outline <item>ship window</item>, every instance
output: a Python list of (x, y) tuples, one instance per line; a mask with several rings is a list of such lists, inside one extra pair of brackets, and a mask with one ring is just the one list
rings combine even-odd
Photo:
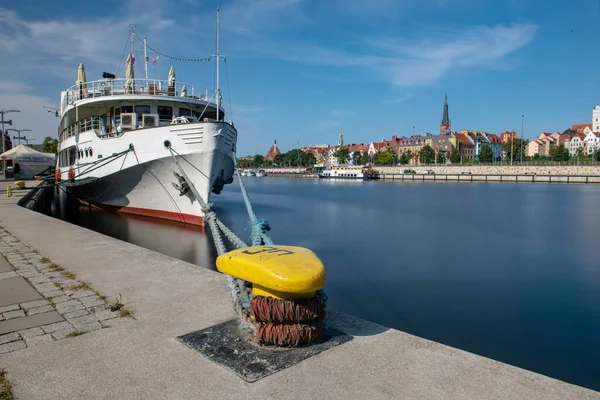
[(144, 105), (137, 105), (139, 106), (135, 106), (135, 112), (137, 115), (137, 117), (138, 121), (142, 121), (142, 115), (145, 114), (150, 114), (150, 106)]
[(88, 150), (86, 147), (85, 152), (85, 156), (88, 157), (89, 153), (88, 154)]
[(133, 106), (122, 106), (121, 109), (121, 113), (133, 113)]
[(159, 115), (159, 119), (162, 120), (171, 120), (173, 115), (173, 108), (169, 106), (158, 106), (157, 108), (157, 112)]
[(190, 109), (184, 108), (179, 108), (179, 116), (192, 116), (192, 111)]
[(93, 151), (91, 147), (89, 150), (89, 156), (92, 157), (93, 155)]
[(75, 163), (76, 157), (76, 148), (77, 147), (73, 146), (69, 148), (68, 149), (68, 156), (69, 164), (67, 165), (72, 165)]

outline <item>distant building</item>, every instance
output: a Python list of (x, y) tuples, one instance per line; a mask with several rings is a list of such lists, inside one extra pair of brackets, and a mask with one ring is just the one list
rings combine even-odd
[(592, 120), (593, 124), (592, 130), (595, 132), (600, 132), (600, 105), (596, 105), (593, 110)]
[(570, 156), (575, 156), (580, 152), (582, 153), (580, 154), (585, 154), (584, 142), (585, 136), (583, 133), (577, 133), (573, 136), (569, 142), (569, 152)]
[(587, 128), (590, 130), (592, 130), (592, 124), (575, 124), (577, 125), (573, 125), (571, 129), (577, 133), (581, 133), (586, 134), (585, 129)]
[(597, 153), (600, 148), (600, 132), (593, 132), (589, 131), (586, 135), (584, 139), (585, 144), (584, 146), (586, 150), (586, 154), (590, 155), (593, 154)]
[(449, 118), (449, 114), (447, 97), (447, 93), (446, 92), (445, 97), (443, 109), (443, 115), (442, 120), (440, 124), (440, 135), (447, 135), (451, 134), (451, 122)]
[(502, 143), (506, 143), (510, 141), (512, 139), (518, 139), (519, 137), (518, 133), (515, 131), (505, 131), (507, 132), (503, 132), (500, 136), (500, 140)]
[(436, 163), (438, 158), (438, 154), (442, 154), (442, 158), (446, 163), (450, 159), (450, 155), (455, 147), (451, 140), (450, 141), (449, 135), (439, 135), (433, 143), (432, 147), (436, 154)]
[(475, 148), (473, 140), (469, 136), (468, 134), (454, 133), (459, 141), (459, 148), (461, 159), (470, 160), (470, 161), (474, 160), (474, 152)]
[(535, 140), (530, 141), (527, 148), (527, 155), (531, 157), (535, 156), (540, 154), (540, 150), (544, 145), (543, 141), (542, 141), (538, 139), (533, 139)]
[(276, 139), (274, 142), (274, 145), (270, 148), (265, 157), (265, 160), (269, 160), (269, 161), (273, 162), (276, 156), (280, 154), (281, 154), (281, 152), (276, 143)]

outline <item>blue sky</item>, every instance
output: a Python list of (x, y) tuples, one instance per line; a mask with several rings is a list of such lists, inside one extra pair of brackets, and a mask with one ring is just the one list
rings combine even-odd
[[(224, 2), (193, 0), (168, 1), (143, 0), (87, 2), (68, 0), (54, 2), (3, 0), (0, 6), (0, 109), (19, 108), (24, 112), (10, 115), (17, 128), (31, 128), (26, 135), (41, 138), (57, 133), (57, 122), (42, 106), (58, 106), (59, 92), (75, 83), (79, 62), (85, 63), (88, 79), (99, 79), (103, 71), (115, 73), (122, 59), (130, 22), (136, 23), (139, 36), (147, 36), (149, 45), (165, 53), (183, 57), (204, 57), (214, 52), (215, 8), (221, 7), (222, 52), (227, 55), (227, 75), (224, 67), (221, 82), (228, 112), (239, 130), (239, 154), (265, 153), (275, 138), (283, 150), (310, 144), (335, 143), (341, 130), (347, 143), (376, 141), (396, 135), (411, 135), (413, 124), (418, 132), (438, 133), (445, 91), (448, 95), (453, 130), (468, 129), (497, 133), (511, 129), (520, 130), (521, 113), (525, 113), (525, 138), (531, 138), (543, 131), (561, 131), (576, 123), (591, 123), (592, 107), (600, 102), (600, 46), (597, 42), (600, 0), (578, 0), (570, 2), (522, 0), (328, 0), (236, 0)], [(175, 65), (178, 81), (214, 87), (214, 64), (172, 62), (163, 58), (150, 68), (150, 76), (166, 80), (169, 67)], [(137, 75), (142, 76), (142, 63), (138, 63)]]

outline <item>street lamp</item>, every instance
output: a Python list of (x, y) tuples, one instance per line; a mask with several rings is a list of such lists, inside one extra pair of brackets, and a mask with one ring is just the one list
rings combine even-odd
[(524, 133), (524, 116), (526, 116), (526, 114), (521, 114), (522, 119), (521, 140), (521, 165), (523, 165), (523, 151)]
[(21, 144), (21, 140), (25, 140), (27, 142), (30, 140), (34, 140), (32, 139), (27, 139), (26, 137), (22, 137), (21, 134), (21, 132), (27, 132), (27, 131), (31, 132), (31, 129), (15, 129), (9, 128), (11, 129), (6, 129), (6, 131), (14, 131), (18, 133), (18, 135), (17, 136), (13, 136), (13, 140), (14, 139), (19, 141), (19, 145)]
[[(20, 112), (20, 110), (12, 109), (10, 110), (0, 110), (0, 124), (2, 128), (1, 137), (2, 135), (1, 146), (2, 152), (3, 154), (5, 150), (4, 131), (4, 126), (5, 124), (12, 125), (12, 120), (5, 121), (4, 118), (4, 114), (10, 113), (13, 112)], [(1, 161), (2, 172), (4, 175), (5, 171), (5, 165), (4, 160)]]

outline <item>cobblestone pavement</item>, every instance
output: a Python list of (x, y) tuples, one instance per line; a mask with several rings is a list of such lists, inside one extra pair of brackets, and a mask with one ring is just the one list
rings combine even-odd
[[(5, 321), (0, 338), (0, 354), (15, 351), (109, 327), (112, 319), (130, 316), (129, 310), (122, 308), (118, 311), (110, 311), (110, 305), (105, 298), (84, 282), (77, 280), (75, 276), (52, 262), (21, 242), (5, 230), (0, 227), (0, 253), (10, 264), (14, 271), (0, 273), (0, 280), (22, 276), (40, 295), (42, 299), (0, 306), (0, 327)], [(39, 326), (30, 326), (35, 324), (39, 320)]]

